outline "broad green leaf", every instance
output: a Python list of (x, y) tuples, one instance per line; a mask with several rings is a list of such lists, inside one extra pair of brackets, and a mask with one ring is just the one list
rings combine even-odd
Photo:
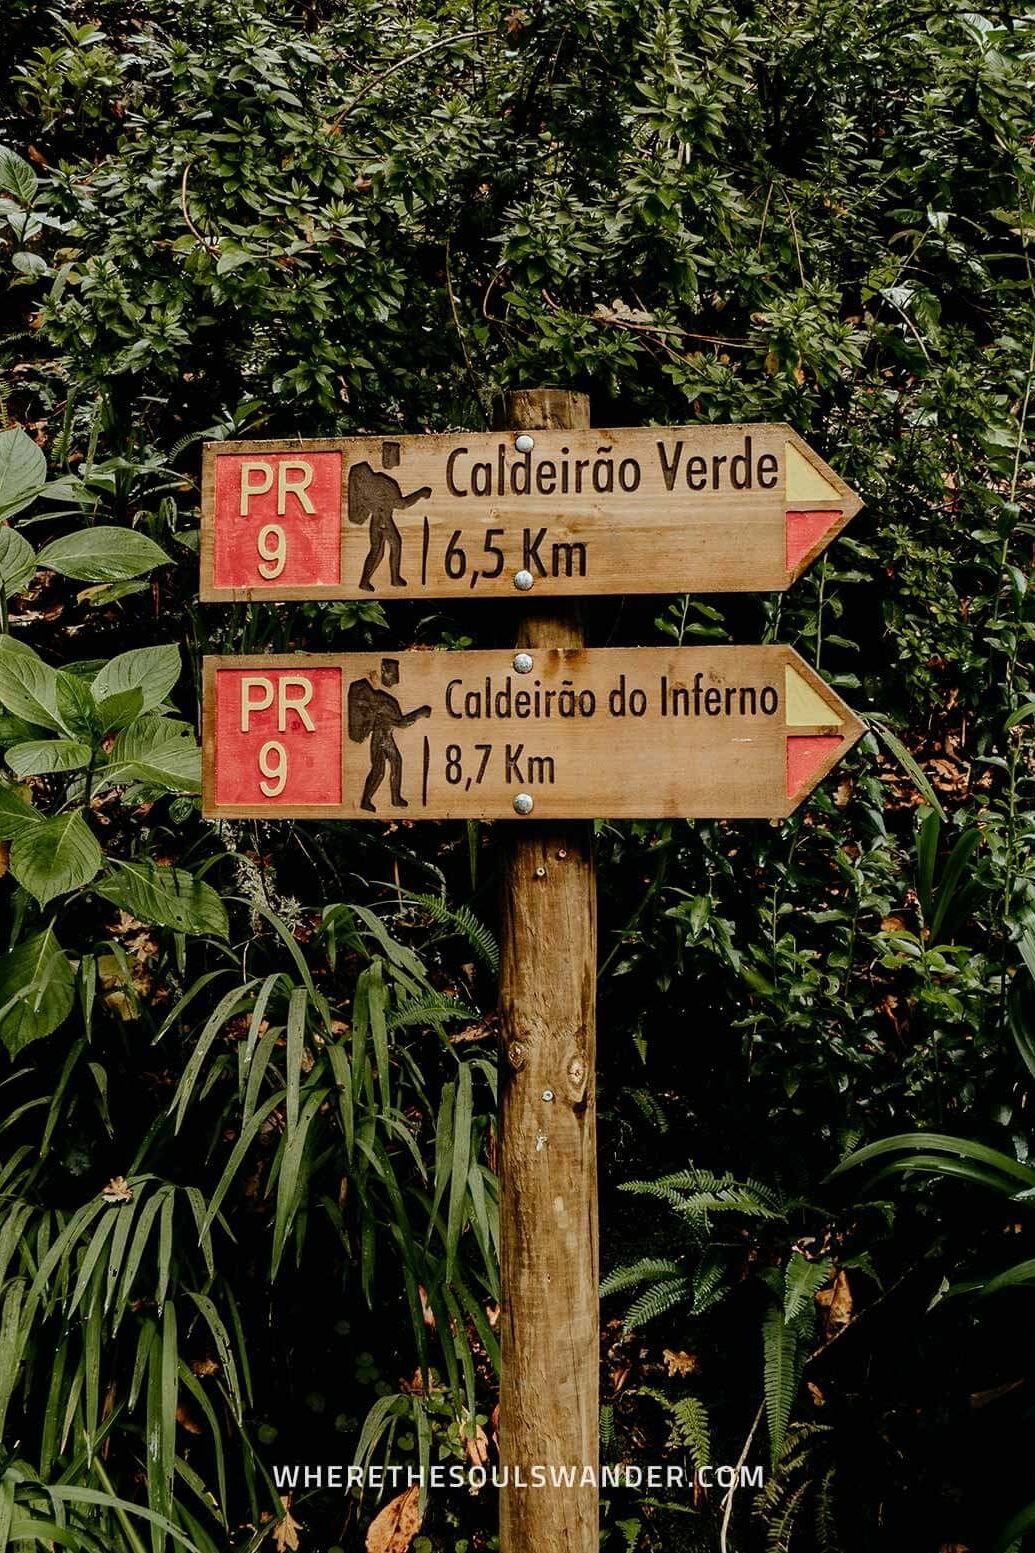
[(94, 887), (97, 892), (141, 921), (168, 927), (191, 934), (210, 934), (225, 938), (228, 932), (227, 911), (215, 890), (185, 870), (157, 865), (147, 861), (113, 862), (114, 872), (97, 881)]
[(200, 752), (189, 724), (152, 713), (143, 715), (120, 733), (110, 753), (108, 765), (98, 773), (98, 786), (125, 785), (138, 782), (180, 792), (200, 792)]
[(0, 783), (0, 838), (13, 839), (24, 832), (45, 822), (45, 817), (32, 806), (28, 788), (18, 788), (6, 783)]
[(87, 884), (95, 877), (103, 862), (101, 848), (79, 812), (75, 811), (48, 819), (29, 830), (24, 830), (12, 843), (10, 854), (10, 869), (15, 878), (43, 905), (58, 895)]
[(39, 554), (36, 564), (73, 579), (94, 582), (117, 582), (141, 576), (157, 566), (170, 563), (170, 559), (158, 545), (146, 535), (130, 528), (100, 526), (81, 530), (51, 542)]
[(0, 749), (40, 736), (45, 731), (38, 726), (4, 712), (0, 712)]
[(103, 733), (129, 726), (143, 711), (143, 693), (138, 687), (106, 696), (97, 705), (98, 720)]
[(74, 972), (57, 940), (52, 927), (48, 927), (45, 931), (26, 940), (7, 953), (0, 962), (0, 1038), (13, 1057), (28, 1043), (53, 1033), (68, 1015), (74, 1004)]
[(148, 585), (144, 580), (126, 580), (118, 582), (94, 584), (80, 591), (77, 595), (77, 601), (92, 607), (102, 607), (124, 598), (144, 591)]
[(56, 701), (58, 713), (66, 729), (75, 736), (92, 740), (100, 731), (96, 703), (87, 684), (78, 675), (63, 670), (57, 672)]
[(129, 651), (114, 658), (100, 670), (92, 685), (93, 696), (100, 701), (127, 690), (139, 689), (143, 699), (141, 710), (147, 712), (160, 705), (175, 685), (180, 675), (181, 664), (179, 648), (173, 645), (162, 645)]
[(24, 537), (5, 524), (0, 527), (0, 585), (9, 598), (24, 590), (33, 579), (36, 569), (36, 561), (34, 549)]
[(47, 262), (42, 255), (28, 251), (21, 251), (12, 256), (12, 267), (19, 273), (26, 276), (31, 280), (47, 274), (48, 270)]
[(38, 178), (31, 164), (8, 147), (0, 147), (0, 192), (11, 195), (23, 205), (31, 205), (38, 187)]
[(8, 518), (28, 506), (36, 497), (46, 483), (46, 459), (41, 449), (20, 427), (0, 432), (0, 518)]
[(38, 774), (78, 770), (88, 766), (92, 752), (90, 745), (75, 740), (60, 738), (22, 742), (8, 749), (5, 756), (8, 765), (17, 776), (22, 777)]
[(57, 672), (39, 658), (33, 650), (9, 635), (0, 635), (0, 701), (6, 710), (31, 723), (61, 733), (66, 732), (57, 706)]

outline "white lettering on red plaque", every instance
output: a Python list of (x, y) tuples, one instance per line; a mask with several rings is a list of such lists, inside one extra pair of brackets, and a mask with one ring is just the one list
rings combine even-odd
[(255, 456), (223, 455), (215, 462), (215, 509), (214, 582), (217, 587), (242, 588), (276, 584), (277, 589), (337, 585), (340, 581), (342, 458), (341, 452), (256, 452)]
[(309, 667), (301, 659), (295, 667), (222, 668), (215, 680), (215, 799), (220, 806), (257, 808), (270, 811), (339, 805), (342, 799), (342, 671), (336, 667)]

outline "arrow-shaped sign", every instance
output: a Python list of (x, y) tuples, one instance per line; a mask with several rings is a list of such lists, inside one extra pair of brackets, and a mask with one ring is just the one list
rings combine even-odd
[(786, 646), (448, 652), (410, 651), (394, 655), (295, 655), (204, 660), (204, 813), (210, 817), (294, 817), (392, 820), (647, 817), (777, 818), (794, 810), (865, 731), (860, 721), (820, 677)]
[(797, 578), (860, 508), (859, 498), (789, 426), (757, 424), (373, 437), (318, 441), (209, 443), (205, 448), (201, 554), (202, 600), (491, 596), (686, 592), (707, 593), (782, 590)]

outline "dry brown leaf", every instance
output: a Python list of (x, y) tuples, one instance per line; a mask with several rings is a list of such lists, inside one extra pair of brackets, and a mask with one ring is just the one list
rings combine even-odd
[(669, 1377), (694, 1375), (700, 1373), (700, 1364), (696, 1355), (689, 1354), (683, 1351), (675, 1351), (667, 1348), (662, 1351)]
[(302, 1525), (295, 1520), (290, 1511), (291, 1495), (281, 1501), (284, 1508), (284, 1515), (276, 1524), (273, 1531), (273, 1544), (278, 1553), (296, 1553), (300, 1546), (298, 1535)]
[(433, 1330), (436, 1328), (436, 1317), (428, 1301), (426, 1291), (423, 1286), (418, 1285), (418, 1289), (422, 1308), (423, 1320), (425, 1325)]
[(8, 840), (0, 841), (0, 878), (4, 877), (9, 871), (9, 862), (10, 844)]
[(367, 1553), (407, 1553), (421, 1526), (421, 1517), (419, 1509), (419, 1487), (415, 1484), (389, 1503), (378, 1515), (369, 1527), (366, 1542)]
[(825, 1405), (825, 1398), (819, 1387), (811, 1381), (807, 1383), (807, 1388), (813, 1404), (817, 1407), (821, 1407)]
[(615, 1397), (623, 1389), (631, 1374), (631, 1367), (628, 1363), (613, 1370), (611, 1374), (613, 1393)]
[(528, 26), (528, 18), (525, 12), (518, 8), (514, 8), (503, 18), (508, 40), (512, 43), (519, 41)]
[(473, 1435), (468, 1435), (461, 1425), (461, 1432), (467, 1457), (472, 1467), (485, 1466), (489, 1460), (488, 1438), (481, 1425), (477, 1425)]
[(192, 1413), (185, 1406), (181, 1405), (176, 1408), (176, 1422), (190, 1434), (199, 1435), (204, 1431)]
[(105, 996), (103, 1000), (106, 1006), (124, 1022), (132, 1022), (135, 1017), (133, 1008), (127, 995), (120, 991), (113, 991)]
[(495, 1030), (490, 1022), (483, 1021), (475, 1023), (470, 1023), (455, 1031), (448, 1038), (451, 1044), (458, 1045), (487, 1040), (495, 1038)]
[(106, 1187), (102, 1189), (101, 1195), (107, 1203), (127, 1203), (133, 1201), (133, 1194), (124, 1177), (120, 1175), (111, 1179)]
[(191, 1361), (190, 1367), (195, 1376), (202, 1378), (206, 1378), (218, 1373), (220, 1368), (219, 1363), (208, 1355), (203, 1359)]
[(829, 1341), (848, 1325), (852, 1319), (854, 1307), (849, 1283), (846, 1273), (842, 1270), (837, 1273), (832, 1285), (818, 1291), (815, 1297), (816, 1304), (820, 1307), (825, 1338)]

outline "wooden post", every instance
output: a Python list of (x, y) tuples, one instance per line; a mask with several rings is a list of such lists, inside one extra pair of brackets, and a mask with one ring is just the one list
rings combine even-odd
[[(506, 826), (501, 970), (500, 1218), (502, 1289), (502, 1364), (499, 1431), (501, 1466), (529, 1477), (532, 1464), (569, 1468), (597, 1467), (599, 1456), (599, 1286), (595, 1113), (596, 891), (592, 828), (586, 822), (538, 823), (534, 819)], [(598, 1491), (592, 1487), (516, 1488), (511, 1484), (501, 1490), (500, 1553), (598, 1553)], [(588, 397), (560, 390), (514, 391), (507, 396), (506, 425), (511, 431), (589, 427)], [(516, 643), (534, 653), (537, 648), (581, 648), (584, 644), (575, 605), (553, 599), (538, 608), (532, 595)]]

